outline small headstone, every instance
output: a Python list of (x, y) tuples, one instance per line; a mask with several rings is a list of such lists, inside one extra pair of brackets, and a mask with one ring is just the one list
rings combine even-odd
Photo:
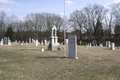
[(103, 44), (101, 42), (100, 47), (103, 47)]
[(9, 38), (8, 43), (8, 45), (11, 45), (11, 42)]
[(44, 45), (47, 45), (47, 40), (44, 40)]
[(41, 49), (42, 53), (44, 50), (44, 48), (42, 46)]
[(80, 39), (80, 46), (82, 42)]
[(90, 42), (90, 46), (91, 48), (91, 44)]
[(32, 40), (33, 44), (36, 44), (35, 40), (33, 38)]
[(29, 38), (29, 44), (31, 44), (31, 38)]
[(119, 45), (118, 48), (119, 49), (120, 49)]
[(111, 49), (114, 50), (115, 50), (115, 43), (111, 43)]
[(43, 40), (41, 40), (41, 44), (43, 44)]
[(108, 46), (106, 47), (111, 47), (110, 42), (109, 40), (107, 44)]
[(38, 46), (38, 40), (36, 40), (35, 44), (36, 42), (36, 46)]
[(89, 46), (89, 42), (87, 46), (88, 48)]
[(97, 47), (97, 44), (96, 45)]
[(17, 44), (17, 40), (15, 40), (15, 44)]
[(23, 45), (23, 43), (20, 44)]
[(20, 44), (20, 39), (18, 43)]
[(4, 37), (3, 39), (3, 43), (4, 45), (8, 45), (9, 37)]
[(3, 44), (3, 39), (1, 39), (1, 47)]
[(108, 42), (106, 40), (106, 48), (108, 46)]
[(69, 41), (68, 39), (69, 42), (68, 45), (68, 53), (69, 51), (68, 57), (70, 58), (74, 58), (78, 59), (77, 56), (77, 36), (75, 35), (72, 35), (68, 36)]
[(68, 45), (68, 39), (65, 40), (65, 45)]
[(28, 42), (26, 40), (26, 45), (28, 45)]

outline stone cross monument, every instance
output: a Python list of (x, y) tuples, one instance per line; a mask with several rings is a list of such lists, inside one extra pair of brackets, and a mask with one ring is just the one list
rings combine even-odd
[(50, 42), (48, 48), (48, 50), (58, 50), (59, 43), (58, 43), (57, 30), (56, 26), (53, 26), (52, 29), (50, 38)]

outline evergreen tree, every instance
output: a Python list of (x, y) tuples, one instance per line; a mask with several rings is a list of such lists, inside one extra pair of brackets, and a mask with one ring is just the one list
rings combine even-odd
[(10, 26), (7, 30), (6, 34), (5, 35), (5, 36), (10, 38), (10, 40), (12, 40), (14, 32), (13, 31), (11, 27)]
[(120, 25), (116, 25), (115, 28), (114, 33), (115, 31), (115, 36), (114, 36), (116, 40), (119, 40), (120, 38)]
[(103, 36), (103, 28), (102, 24), (98, 18), (98, 20), (96, 26), (94, 30), (95, 39), (98, 41), (102, 40)]

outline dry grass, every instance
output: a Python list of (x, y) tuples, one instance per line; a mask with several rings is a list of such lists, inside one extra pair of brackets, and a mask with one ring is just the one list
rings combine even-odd
[[(42, 45), (37, 47), (34, 45), (22, 45), (16, 44), (18, 45), (6, 46), (0, 46), (0, 80), (120, 80), (120, 50), (116, 50), (112, 51), (107, 47), (100, 48), (102, 47), (94, 47), (78, 46), (77, 49), (77, 54), (79, 58), (78, 60), (74, 59), (67, 58), (63, 58), (64, 52), (64, 50), (63, 49), (56, 51), (47, 50), (47, 46)], [(41, 47), (44, 47), (45, 51), (43, 52), (40, 51)], [(64, 45), (60, 45), (61, 49), (63, 46)]]

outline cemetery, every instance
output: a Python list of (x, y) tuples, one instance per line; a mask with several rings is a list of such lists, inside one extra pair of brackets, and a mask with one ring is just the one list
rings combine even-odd
[[(85, 80), (97, 80), (101, 79), (106, 80), (118, 80), (120, 79), (119, 75), (120, 69), (120, 48), (115, 46), (115, 43), (112, 43), (109, 41), (104, 42), (106, 43), (104, 46), (102, 42), (99, 46), (97, 46), (97, 42), (98, 41), (94, 40), (90, 43), (86, 43), (86, 45), (77, 45), (77, 36), (75, 35), (69, 35), (67, 40), (66, 38), (66, 44), (60, 44), (57, 39), (59, 39), (58, 38), (56, 34), (57, 29), (54, 25), (51, 32), (50, 40), (49, 41), (45, 40), (41, 40), (41, 43), (39, 40), (35, 39), (29, 38), (29, 42), (25, 41), (18, 41), (16, 40), (12, 43), (8, 37), (4, 37), (1, 41), (0, 50), (0, 79), (3, 80), (10, 78), (10, 80), (40, 80), (38, 79), (47, 80), (62, 80), (60, 79), (67, 80)], [(64, 56), (64, 48), (66, 51), (66, 56)], [(82, 41), (79, 42), (82, 43)]]
[[(63, 45), (59, 45), (61, 49), (60, 50), (48, 50), (48, 45), (41, 45), (39, 44), (38, 46), (30, 44), (27, 45), (25, 44), (22, 45), (18, 43), (18, 44), (13, 45), (14, 43), (10, 46), (0, 46), (0, 78), (1, 80), (5, 80), (9, 78), (15, 80), (21, 80), (19, 79), (28, 80), (36, 80), (40, 79), (47, 80), (58, 80), (62, 79), (64, 80), (69, 79), (73, 80), (74, 79), (78, 80), (81, 79), (81, 80), (85, 79), (89, 80), (90, 79), (96, 80), (94, 79), (100, 80), (98, 79), (103, 79), (110, 80), (108, 79), (118, 80), (120, 77), (119, 78), (120, 66), (120, 49), (112, 50), (108, 47), (93, 46), (89, 47), (78, 45), (77, 46), (77, 55), (78, 59), (70, 58), (67, 57), (72, 56), (68, 54), (69, 50), (68, 45), (66, 45), (67, 56), (65, 57), (63, 57), (64, 53), (64, 49), (62, 49), (65, 46)], [(90, 76), (95, 76), (93, 77)]]
[[(85, 2), (89, 2), (93, 3), (88, 5), (81, 8), (84, 4), (78, 0), (64, 0), (64, 13), (63, 10), (63, 4), (62, 0), (56, 1), (47, 0), (47, 4), (44, 0), (42, 1), (37, 0), (21, 1), (17, 0), (17, 2), (12, 0), (2, 0), (0, 3), (2, 5), (0, 8), (0, 80), (120, 80), (120, 0), (115, 0), (109, 3), (104, 3), (108, 1), (103, 1), (103, 3), (93, 5), (94, 1), (83, 1)], [(70, 13), (74, 8), (74, 10), (70, 15)], [(20, 16), (17, 16), (12, 13), (14, 13)], [(67, 11), (66, 8), (70, 8)], [(23, 17), (23, 19), (20, 18)]]

